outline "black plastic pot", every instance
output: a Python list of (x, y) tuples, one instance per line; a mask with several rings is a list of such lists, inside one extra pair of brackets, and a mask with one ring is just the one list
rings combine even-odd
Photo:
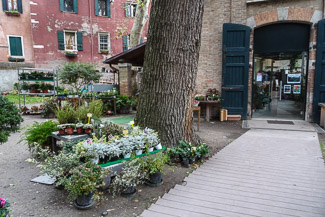
[(90, 206), (88, 205), (92, 204), (93, 201), (92, 200), (93, 193), (89, 193), (88, 195), (79, 195), (75, 201), (76, 205), (83, 207)]
[(162, 174), (161, 172), (157, 172), (153, 174), (149, 174), (149, 182), (152, 184), (158, 184), (162, 182)]
[(183, 159), (182, 163), (183, 167), (188, 168), (189, 168), (189, 159)]
[(130, 187), (128, 187), (128, 188), (120, 194), (124, 197), (132, 197), (136, 194), (136, 190), (134, 186)]

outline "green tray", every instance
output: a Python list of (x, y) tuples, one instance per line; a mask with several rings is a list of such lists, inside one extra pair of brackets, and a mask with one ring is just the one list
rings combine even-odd
[[(121, 163), (125, 161), (128, 161), (132, 158), (124, 158), (126, 159), (115, 160), (117, 161), (110, 162), (103, 164), (99, 164), (102, 168), (105, 167), (111, 166), (117, 164)], [(166, 149), (165, 147), (162, 147), (162, 149), (153, 151), (149, 153), (145, 153), (137, 156), (134, 157), (137, 158), (145, 156), (150, 155), (163, 151), (167, 150)]]

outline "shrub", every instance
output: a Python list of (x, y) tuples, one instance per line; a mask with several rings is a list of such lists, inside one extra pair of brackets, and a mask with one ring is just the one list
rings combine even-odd
[(103, 106), (103, 105), (102, 101), (98, 100), (97, 100), (90, 102), (88, 106), (85, 105), (85, 104), (79, 107), (77, 111), (77, 117), (80, 122), (84, 123), (88, 123), (88, 119), (87, 114), (90, 113), (92, 114), (92, 119), (98, 119), (102, 116), (103, 112), (102, 108)]
[(19, 115), (19, 110), (14, 104), (14, 103), (8, 101), (8, 99), (3, 97), (0, 94), (0, 144), (6, 142), (11, 132), (15, 132), (19, 129), (20, 125), (23, 120), (20, 114)]
[(72, 106), (65, 106), (61, 108), (57, 107), (57, 109), (55, 113), (57, 117), (60, 124), (72, 123), (76, 123), (77, 121), (77, 113)]
[(34, 122), (34, 124), (33, 125), (28, 127), (24, 134), (24, 136), (22, 139), (27, 141), (30, 151), (35, 145), (35, 143), (39, 144), (42, 148), (49, 147), (51, 144), (51, 133), (55, 131), (57, 131), (57, 127), (58, 123), (51, 120), (41, 123)]

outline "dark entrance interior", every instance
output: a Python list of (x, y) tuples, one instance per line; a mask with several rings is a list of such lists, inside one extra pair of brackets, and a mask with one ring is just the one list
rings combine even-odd
[(275, 24), (259, 28), (254, 31), (254, 63), (252, 105), (252, 118), (297, 119), (305, 119), (307, 74), (309, 41), (309, 36), (310, 26), (305, 24), (285, 23)]

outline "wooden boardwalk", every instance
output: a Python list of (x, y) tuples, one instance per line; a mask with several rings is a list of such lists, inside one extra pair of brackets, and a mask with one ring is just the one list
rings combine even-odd
[(204, 217), (208, 216), (229, 217), (281, 217), (285, 216), (314, 217), (325, 217), (325, 169), (317, 134), (313, 132), (307, 132), (268, 130), (250, 130), (207, 161), (207, 162), (187, 177), (185, 186), (177, 185), (167, 193), (147, 210), (142, 213), (141, 217)]

